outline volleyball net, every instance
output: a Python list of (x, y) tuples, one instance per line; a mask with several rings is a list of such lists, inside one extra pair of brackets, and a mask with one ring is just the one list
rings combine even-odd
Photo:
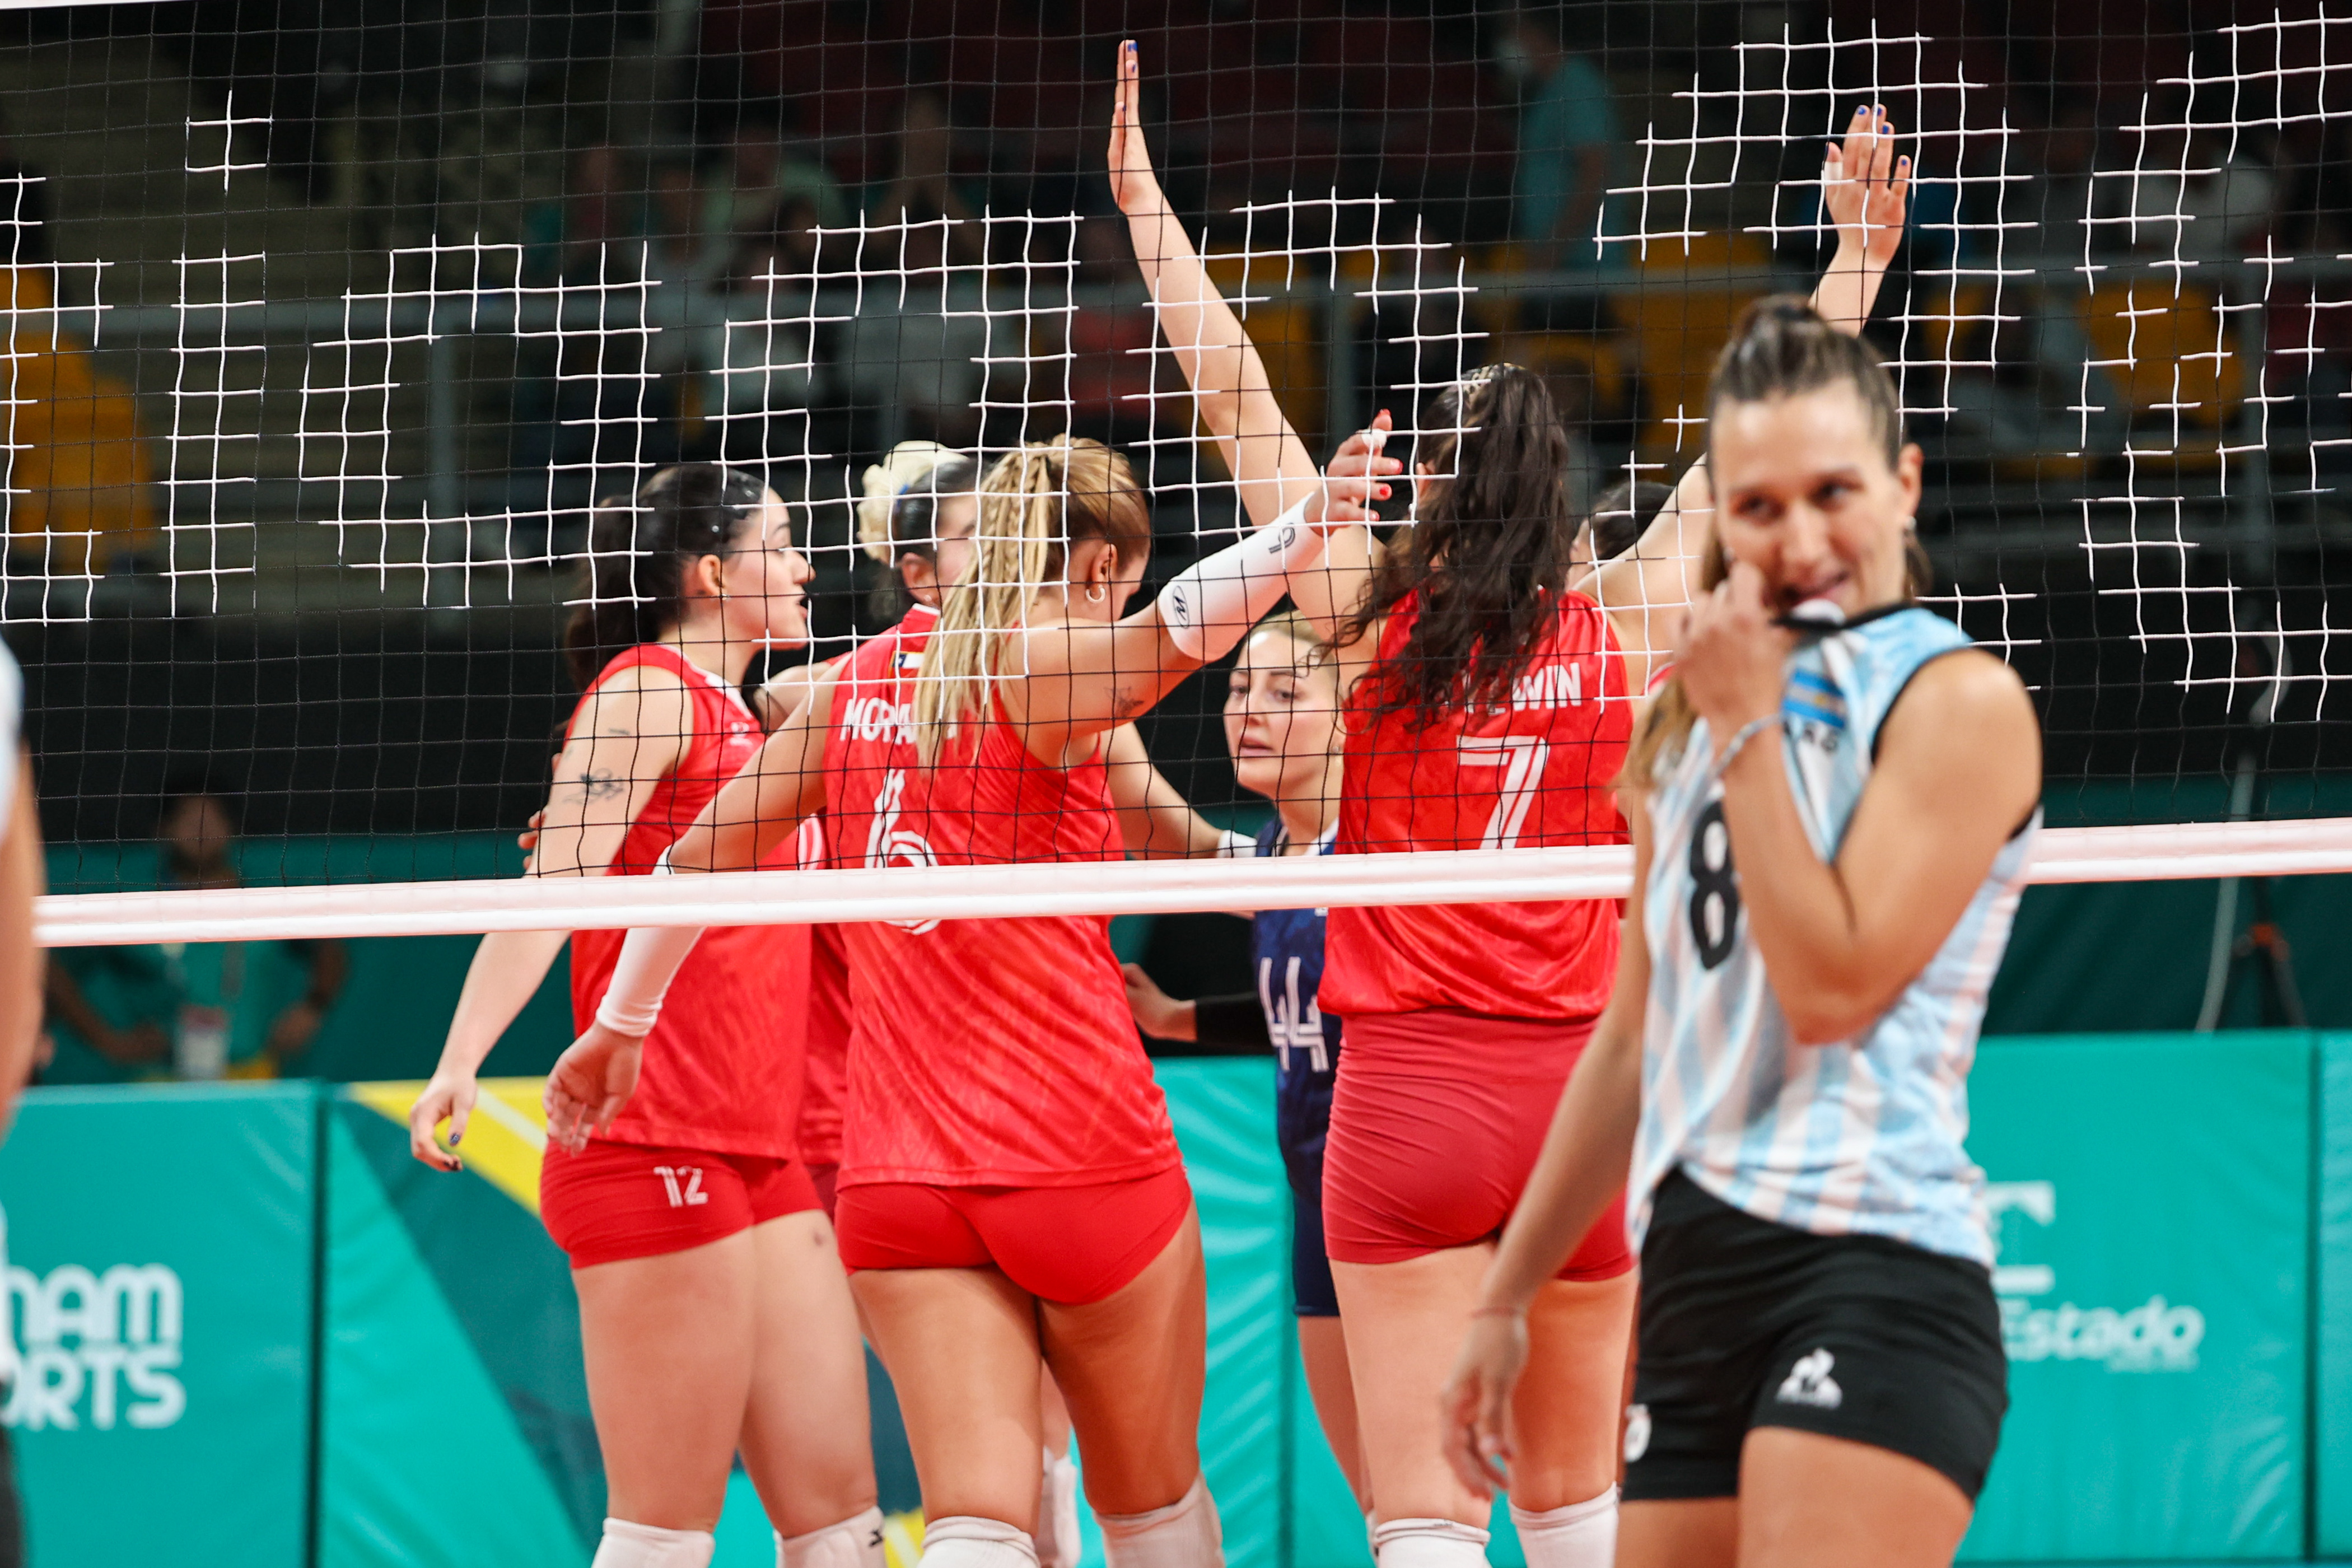
[[(1919, 534), (1938, 571), (1927, 603), (2018, 668), (2042, 710), (2053, 824), (2033, 874), (2049, 881), (2281, 875), (2352, 870), (2352, 724), (2333, 689), (2352, 668), (2331, 610), (2352, 580), (2352, 5), (2318, 0), (2209, 24), (2193, 4), (2150, 7), (2121, 34), (2095, 8), (2012, 4), (1994, 31), (1958, 8), (1824, 2), (1720, 15), (1706, 5), (1402, 7), (1297, 0), (1246, 7), (1087, 0), (716, 0), (463, 21), (415, 0), (307, 32), (226, 7), (65, 6), (11, 14), (0, 47), (10, 115), (0, 190), (8, 265), (8, 540), (0, 620), (28, 671), (28, 728), (60, 872), (41, 920), (53, 942), (164, 942), (603, 925), (1154, 911), (1622, 895), (1622, 849), (752, 873), (700, 886), (453, 879), (427, 837), (517, 833), (545, 797), (554, 735), (578, 695), (556, 649), (587, 588), (595, 509), (669, 462), (709, 459), (755, 471), (788, 503), (814, 577), (811, 651), (761, 655), (748, 676), (846, 652), (895, 620), (894, 570), (860, 545), (867, 474), (911, 437), (992, 459), (1072, 433), (1126, 453), (1150, 503), (1150, 590), (1249, 525), (1143, 284), (1104, 174), (1118, 41), (1139, 41), (1148, 138), (1172, 205), (1263, 359), (1276, 401), (1319, 462), (1381, 409), (1420, 436), (1433, 394), (1488, 363), (1535, 370), (1562, 414), (1576, 507), (1677, 479), (1702, 447), (1707, 370), (1740, 308), (1768, 292), (1810, 290), (1832, 251), (1821, 163), (1860, 105), (1885, 105), (1916, 167), (1903, 243), (1869, 325), (1928, 462)], [(1222, 825), (1247, 826), (1265, 807), (1235, 781), (1218, 720), (1227, 673), (1212, 667), (1140, 721), (1146, 749), (1179, 794)], [(176, 801), (228, 801), (245, 887), (163, 888), (143, 857)]]

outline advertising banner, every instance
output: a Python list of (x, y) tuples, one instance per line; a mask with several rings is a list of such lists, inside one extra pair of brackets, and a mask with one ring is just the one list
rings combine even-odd
[(7, 1316), (26, 1364), (3, 1412), (18, 1451), (33, 1562), (52, 1568), (147, 1568), (159, 1563), (234, 1563), (248, 1568), (299, 1568), (307, 1562), (318, 1094), (308, 1084), (29, 1092), (0, 1153), (0, 1199), (8, 1217)]
[(1962, 1555), (1969, 1561), (2083, 1562), (2286, 1559), (2303, 1554), (2313, 1102), (2311, 1037), (2299, 1033), (1988, 1041), (1971, 1080), (1973, 1154), (1988, 1172), (2012, 1403), (1990, 1479)]

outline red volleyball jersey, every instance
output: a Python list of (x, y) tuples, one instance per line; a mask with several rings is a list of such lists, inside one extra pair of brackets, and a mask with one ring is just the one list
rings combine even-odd
[[(785, 1159), (795, 1152), (809, 963), (807, 928), (778, 925), (709, 929), (681, 967), (647, 1041), (639, 1084), (627, 1107), (602, 1137), (614, 1142)], [(600, 672), (592, 692), (622, 669), (649, 664), (674, 670), (686, 684), (690, 728), (683, 758), (659, 783), (632, 825), (608, 875), (644, 875), (761, 746), (761, 730), (737, 690), (666, 645), (647, 643), (619, 655)], [(574, 1029), (585, 1030), (603, 997), (625, 932), (581, 930), (571, 938)]]
[[(1416, 729), (1410, 714), (1372, 712), (1382, 666), (1401, 657), (1418, 606), (1410, 596), (1387, 617), (1377, 664), (1358, 684), (1347, 728), (1336, 854), (1622, 843), (1627, 831), (1612, 793), (1632, 731), (1623, 666), (1602, 611), (1588, 597), (1564, 595), (1554, 630), (1514, 684), (1507, 707), (1447, 715), (1439, 724)], [(1597, 1016), (1609, 997), (1617, 957), (1619, 905), (1607, 900), (1332, 909), (1319, 1006), (1341, 1016), (1444, 1007), (1503, 1017), (1578, 1019)]]
[(800, 1156), (810, 1166), (837, 1166), (841, 1162), (843, 1116), (852, 1025), (847, 952), (841, 928), (831, 923), (810, 927), (810, 964), (803, 1082), (797, 1135)]
[[(1149, 1174), (1180, 1163), (1168, 1112), (1133, 1024), (1104, 918), (1044, 917), (845, 925), (854, 1018), (840, 1184), (905, 1181), (947, 1185), (1043, 1187), (1096, 1183)], [(929, 626), (902, 626), (862, 647), (837, 678), (826, 754), (827, 819), (836, 864), (871, 867), (1118, 859), (1124, 855), (1099, 756), (1066, 770), (1036, 762), (999, 708), (987, 722), (967, 723), (928, 770), (917, 756), (911, 723), (917, 672)]]

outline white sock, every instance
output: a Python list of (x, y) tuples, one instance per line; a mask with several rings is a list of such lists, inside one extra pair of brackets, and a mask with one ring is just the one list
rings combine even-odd
[(1422, 1518), (1388, 1521), (1379, 1524), (1372, 1534), (1377, 1568), (1486, 1568), (1485, 1547), (1490, 1536), (1487, 1531), (1444, 1519)]
[(1042, 1448), (1042, 1468), (1034, 1541), (1042, 1568), (1077, 1568), (1082, 1548), (1077, 1506), (1078, 1471), (1074, 1460), (1049, 1448)]
[(1537, 1513), (1511, 1505), (1511, 1517), (1529, 1568), (1611, 1568), (1615, 1556), (1619, 1492), (1613, 1485), (1605, 1492), (1583, 1502)]
[(715, 1538), (710, 1532), (667, 1530), (608, 1517), (604, 1521), (602, 1539), (592, 1563), (592, 1568), (708, 1568), (715, 1548)]
[(1118, 1516), (1097, 1513), (1104, 1538), (1106, 1561), (1109, 1568), (1223, 1568), (1222, 1532), (1216, 1509), (1202, 1477), (1198, 1477), (1178, 1501), (1145, 1513)]
[(884, 1518), (878, 1507), (870, 1507), (860, 1513), (827, 1527), (790, 1538), (776, 1535), (776, 1568), (883, 1568), (886, 1560), (883, 1538)]
[(1037, 1568), (1037, 1556), (1029, 1533), (1003, 1521), (974, 1516), (948, 1516), (926, 1522), (919, 1568)]

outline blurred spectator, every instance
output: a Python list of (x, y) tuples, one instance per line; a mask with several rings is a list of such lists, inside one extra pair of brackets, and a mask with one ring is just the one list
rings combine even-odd
[[(47, 998), (57, 1055), (42, 1074), (44, 1083), (87, 1083), (175, 1077), (187, 1079), (276, 1078), (298, 1069), (348, 976), (348, 952), (339, 940), (156, 944), (62, 950), (47, 972)], [(231, 805), (219, 795), (197, 791), (167, 800), (159, 830), (163, 885), (172, 888), (223, 888), (241, 885), (235, 860), (236, 826)]]
[[(1148, 437), (1164, 409), (1151, 395), (1155, 384), (1157, 321), (1133, 259), (1127, 226), (1120, 220), (1096, 215), (1076, 225), (1072, 243), (1080, 301), (1066, 318), (1071, 432), (1118, 444)], [(1190, 428), (1190, 398), (1170, 398), (1165, 409)], [(1060, 386), (1032, 387), (1031, 397), (1051, 400)]]
[[(897, 172), (870, 210), (868, 222), (877, 226), (905, 225), (908, 228), (899, 262), (909, 272), (935, 269), (953, 264), (977, 265), (985, 259), (985, 243), (975, 211), (950, 177), (954, 138), (946, 100), (935, 93), (919, 90), (907, 99), (898, 148)], [(917, 226), (939, 226), (928, 234)]]
[(1502, 64), (1527, 84), (1514, 187), (1514, 233), (1528, 248), (1528, 264), (1539, 269), (1598, 268), (1604, 263), (1592, 238), (1612, 180), (1621, 135), (1607, 77), (1591, 59), (1563, 47), (1552, 12), (1522, 11), (1514, 18), (1505, 43)]
[(980, 399), (986, 381), (981, 357), (991, 353), (990, 327), (979, 310), (986, 247), (974, 211), (949, 177), (952, 138), (943, 99), (920, 91), (908, 99), (898, 151), (898, 172), (868, 214), (868, 225), (894, 231), (865, 237), (856, 312), (839, 339), (842, 389), (853, 403), (880, 410), (886, 446), (907, 435), (933, 437), (950, 446), (968, 446), (978, 432)]
[(2119, 216), (2128, 190), (2105, 160), (2109, 138), (2089, 100), (2071, 98), (2056, 105), (2052, 122), (2029, 147), (2021, 171), (2035, 177), (2031, 184), (2012, 186), (2002, 193), (2000, 210), (2024, 226), (2003, 233), (2004, 253), (2052, 267), (2082, 267), (2086, 256), (2112, 252), (2122, 243), (2121, 226), (2103, 221)]
[(731, 249), (744, 242), (757, 242), (775, 228), (781, 210), (797, 201), (809, 203), (816, 225), (836, 228), (849, 222), (849, 206), (839, 184), (823, 163), (782, 143), (774, 126), (748, 119), (737, 127), (729, 143), (722, 178), (713, 182), (703, 200), (701, 228), (708, 240)]
[[(525, 280), (541, 285), (556, 281), (593, 284), (601, 279), (636, 278), (640, 263), (638, 250), (647, 232), (647, 214), (644, 193), (617, 148), (599, 143), (574, 154), (562, 196), (533, 205), (523, 216)], [(622, 254), (606, 257), (607, 247), (617, 248)]]
[(817, 387), (811, 346), (817, 247), (815, 205), (808, 196), (794, 196), (772, 215), (771, 231), (742, 247), (730, 268), (716, 321), (702, 342), (697, 358), (709, 372), (709, 406), (722, 430), (715, 455), (724, 461), (747, 462), (805, 451), (806, 410)]
[(2185, 110), (2152, 102), (2134, 172), (2127, 181), (2129, 232), (2134, 247), (2155, 256), (2202, 260), (2236, 260), (2247, 254), (2247, 241), (2271, 216), (2276, 186), (2272, 169), (2247, 144), (2244, 135), (2213, 126), (2184, 124)]
[(5, 120), (0, 120), (0, 267), (49, 262), (53, 258), (47, 224), (49, 210), (47, 182), (38, 169), (23, 162), (5, 132)]
[[(2269, 283), (2263, 335), (2269, 362), (2267, 390), (2289, 398), (2274, 417), (2308, 445), (2308, 463), (2289, 456), (2274, 458), (2273, 485), (2282, 490), (2341, 488), (2352, 475), (2352, 283), (2342, 276), (2284, 275)], [(2339, 121), (2332, 124), (2282, 183), (2282, 202), (2272, 233), (2273, 248), (2283, 259), (2339, 258), (2352, 254), (2352, 127)]]

